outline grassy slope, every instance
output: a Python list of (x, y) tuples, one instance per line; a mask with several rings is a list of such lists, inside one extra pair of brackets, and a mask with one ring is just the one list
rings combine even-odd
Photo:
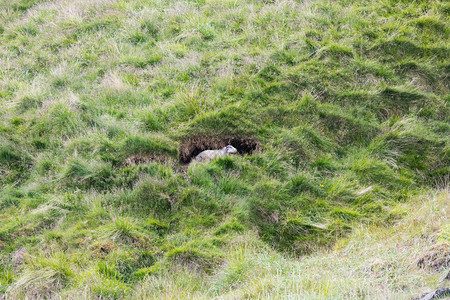
[[(360, 271), (371, 259), (352, 262), (361, 268), (353, 273), (351, 266), (338, 263), (352, 247), (297, 262), (293, 257), (340, 245), (354, 228), (394, 226), (413, 206), (410, 199), (447, 184), (449, 169), (448, 77), (449, 5), (446, 1), (184, 1), (76, 1), (0, 0), (0, 292), (13, 297), (44, 295), (122, 297), (163, 290), (168, 298), (176, 292), (192, 297), (231, 296), (287, 297), (288, 289), (320, 298), (340, 298), (373, 295), (375, 287), (383, 287), (379, 294), (403, 297), (437, 286), (442, 269), (425, 273), (416, 268), (413, 277), (400, 277), (405, 266), (379, 267), (380, 277)], [(260, 141), (260, 149), (251, 155), (222, 159), (185, 169), (178, 161), (178, 150), (193, 141), (217, 141), (230, 137)], [(341, 289), (336, 278), (316, 284), (315, 273), (293, 282), (289, 274), (318, 268), (327, 272), (335, 267), (355, 276), (356, 284), (347, 280)], [(366, 242), (367, 252), (349, 253), (350, 258), (371, 255), (378, 245)], [(449, 231), (442, 219), (429, 235)], [(435, 199), (444, 209), (448, 195), (444, 191)], [(407, 231), (406, 239), (416, 240), (417, 231)], [(355, 232), (349, 245), (364, 240)], [(439, 243), (448, 244), (448, 235), (440, 234)], [(422, 245), (429, 248), (439, 241), (433, 238)], [(384, 236), (375, 232), (372, 237), (379, 242)], [(381, 256), (382, 264), (396, 259)], [(260, 277), (266, 272), (271, 275), (266, 279)], [(420, 243), (413, 251), (422, 251)]]

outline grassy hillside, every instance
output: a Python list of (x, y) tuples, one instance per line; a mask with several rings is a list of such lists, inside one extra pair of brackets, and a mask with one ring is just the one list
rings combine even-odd
[[(0, 298), (150, 298), (290, 298), (406, 298), (442, 285), (449, 266), (448, 184), (450, 167), (449, 78), (450, 4), (444, 0), (381, 0), (377, 1), (331, 0), (290, 1), (234, 0), (133, 1), (125, 0), (0, 0)], [(217, 148), (233, 144), (241, 154), (201, 164), (189, 162), (201, 150)], [(435, 250), (444, 255), (439, 266), (416, 262)]]

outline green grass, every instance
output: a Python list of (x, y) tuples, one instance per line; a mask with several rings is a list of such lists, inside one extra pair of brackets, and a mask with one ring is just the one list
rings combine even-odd
[[(280, 298), (330, 299), (377, 298), (406, 299), (438, 287), (448, 267), (423, 268), (414, 263), (435, 248), (448, 251), (447, 213), (449, 169), (449, 4), (445, 1), (356, 1), (350, 0), (280, 1), (229, 0), (186, 1), (62, 1), (0, 0), (0, 298), (31, 298), (44, 295), (49, 298)], [(224, 147), (228, 142), (236, 146), (241, 154), (203, 163), (184, 164), (203, 149)]]

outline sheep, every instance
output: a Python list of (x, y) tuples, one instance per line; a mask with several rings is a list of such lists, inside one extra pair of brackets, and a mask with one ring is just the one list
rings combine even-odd
[(236, 148), (231, 145), (227, 145), (227, 146), (219, 150), (207, 150), (203, 151), (195, 157), (195, 161), (200, 162), (205, 161), (209, 161), (216, 158), (225, 156), (237, 153), (238, 152)]

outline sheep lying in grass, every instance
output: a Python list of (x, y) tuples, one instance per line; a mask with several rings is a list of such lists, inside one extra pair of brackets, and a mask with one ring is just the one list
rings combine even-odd
[(205, 161), (209, 161), (215, 158), (222, 157), (229, 155), (234, 154), (238, 152), (237, 149), (230, 145), (227, 145), (227, 146), (219, 150), (206, 150), (202, 152), (195, 157), (195, 161), (201, 162)]

